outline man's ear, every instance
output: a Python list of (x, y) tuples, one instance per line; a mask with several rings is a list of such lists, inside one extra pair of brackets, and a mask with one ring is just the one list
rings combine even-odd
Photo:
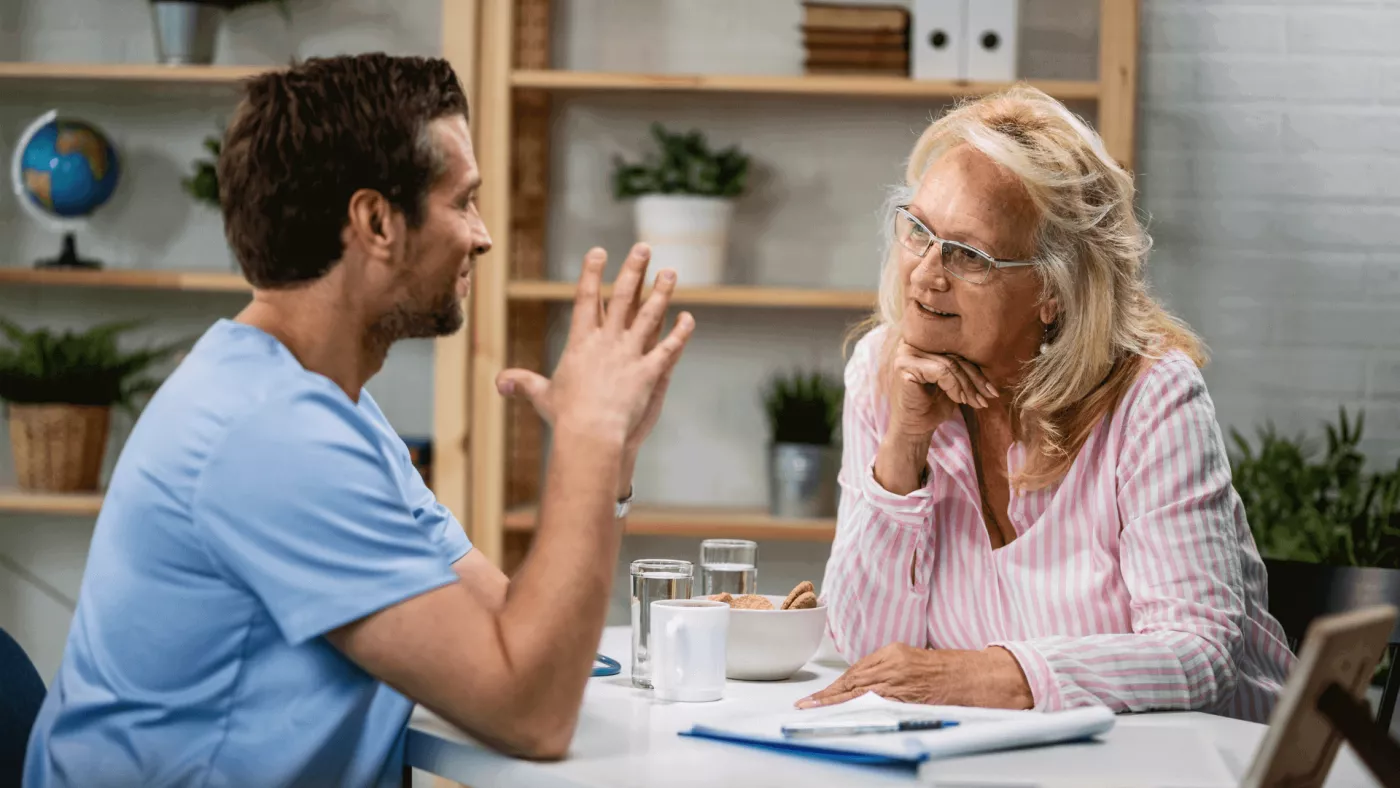
[(349, 203), (347, 229), (349, 236), (353, 239), (371, 256), (387, 256), (396, 239), (396, 224), (392, 220), (392, 208), (387, 200), (379, 192), (369, 189), (359, 189), (351, 197)]

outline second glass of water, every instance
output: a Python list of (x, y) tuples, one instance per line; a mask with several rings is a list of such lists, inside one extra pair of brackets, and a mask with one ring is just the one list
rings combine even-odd
[(756, 567), (757, 545), (755, 541), (727, 539), (707, 539), (702, 542), (700, 550), (701, 578), (701, 594), (707, 596), (726, 592), (736, 595), (756, 593)]
[(651, 689), (652, 685), (650, 677), (650, 645), (649, 640), (651, 603), (658, 600), (689, 599), (693, 594), (693, 565), (690, 561), (663, 559), (643, 559), (632, 562), (630, 567), (631, 581), (632, 686)]

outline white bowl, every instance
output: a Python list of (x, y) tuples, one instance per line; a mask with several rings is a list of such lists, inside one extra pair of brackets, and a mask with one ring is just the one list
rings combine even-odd
[(826, 605), (800, 610), (779, 610), (786, 596), (763, 595), (774, 604), (774, 610), (752, 610), (731, 608), (727, 636), (726, 674), (729, 679), (772, 681), (788, 679), (814, 657), (821, 644), (827, 621)]

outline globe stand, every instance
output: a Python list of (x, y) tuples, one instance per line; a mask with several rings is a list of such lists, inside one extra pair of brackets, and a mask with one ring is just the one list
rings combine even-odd
[(58, 257), (38, 260), (35, 264), (35, 268), (62, 269), (99, 269), (103, 266), (99, 260), (80, 258), (76, 251), (76, 241), (73, 233), (69, 232), (64, 235), (62, 246), (62, 251)]

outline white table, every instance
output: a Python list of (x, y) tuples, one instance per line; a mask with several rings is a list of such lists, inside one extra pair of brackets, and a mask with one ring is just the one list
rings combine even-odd
[[(724, 700), (705, 704), (667, 703), (654, 700), (650, 692), (631, 687), (629, 674), (630, 640), (627, 627), (609, 627), (604, 633), (599, 651), (622, 662), (624, 671), (619, 676), (591, 678), (568, 759), (550, 764), (512, 759), (493, 752), (421, 707), (414, 711), (406, 746), (406, 765), (470, 786), (527, 786), (545, 788), (651, 787), (656, 785), (737, 788), (741, 786), (799, 787), (917, 785), (914, 772), (908, 768), (851, 766), (676, 735), (694, 723), (751, 711), (764, 714), (788, 708), (797, 700), (827, 685), (842, 672), (842, 664), (811, 663), (786, 682), (728, 682)], [(1262, 725), (1200, 713), (1174, 713), (1119, 717), (1119, 725), (1172, 723), (1194, 725), (1216, 744), (1235, 773), (1242, 776), (1265, 729)], [(1345, 745), (1326, 782), (1328, 788), (1370, 788), (1378, 785)]]

